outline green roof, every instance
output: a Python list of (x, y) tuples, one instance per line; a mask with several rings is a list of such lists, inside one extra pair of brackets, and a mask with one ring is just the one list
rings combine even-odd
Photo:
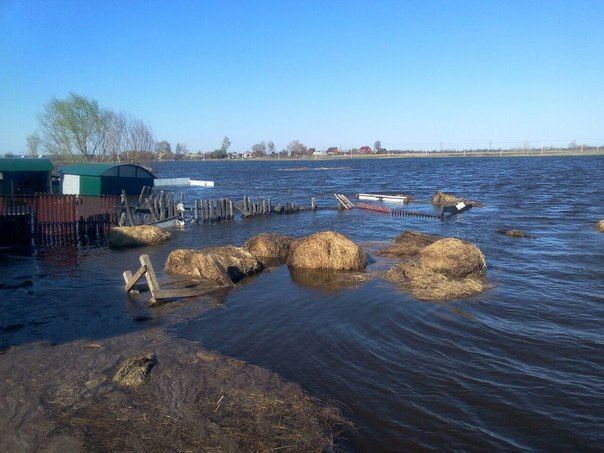
[(63, 168), (62, 169), (63, 174), (67, 174), (89, 176), (101, 176), (103, 173), (112, 168), (120, 165), (121, 164), (109, 163), (83, 163), (79, 164), (75, 164), (69, 165)]
[(16, 172), (39, 171), (51, 171), (53, 166), (51, 160), (44, 158), (0, 158), (0, 172)]

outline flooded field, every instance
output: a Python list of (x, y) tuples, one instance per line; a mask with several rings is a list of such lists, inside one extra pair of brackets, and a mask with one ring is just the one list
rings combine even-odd
[[(375, 212), (322, 210), (282, 216), (259, 217), (175, 230), (171, 241), (158, 246), (120, 251), (101, 247), (45, 249), (32, 256), (0, 253), (0, 386), (4, 397), (0, 420), (0, 433), (11, 433), (12, 445), (86, 448), (91, 443), (107, 447), (142, 449), (145, 444), (103, 444), (100, 427), (89, 425), (69, 431), (83, 411), (87, 417), (117, 417), (103, 405), (102, 395), (153, 411), (148, 399), (128, 400), (127, 392), (103, 393), (120, 356), (120, 345), (133, 352), (144, 351), (146, 344), (155, 344), (163, 357), (149, 379), (155, 390), (169, 388), (169, 367), (179, 370), (200, 350), (245, 368), (248, 381), (242, 384), (231, 370), (230, 390), (251, 386), (255, 375), (268, 395), (299, 395), (310, 414), (324, 403), (337, 408), (357, 428), (345, 430), (336, 445), (348, 451), (386, 451), (427, 448), (476, 449), (598, 449), (603, 445), (604, 405), (604, 235), (593, 230), (595, 222), (604, 217), (604, 159), (600, 157), (503, 158), (360, 160), (308, 162), (168, 162), (154, 165), (159, 178), (184, 177), (216, 181), (215, 189), (183, 188), (185, 200), (218, 197), (269, 196), (274, 201), (307, 203), (315, 196), (320, 207), (336, 205), (333, 194), (400, 190), (416, 197), (408, 208), (432, 214), (436, 210), (427, 202), (437, 188), (478, 200), (485, 205), (448, 220), (397, 218)], [(123, 293), (122, 271), (137, 268), (139, 253), (148, 253), (159, 271), (172, 249), (241, 243), (253, 235), (267, 231), (299, 236), (327, 229), (342, 232), (372, 252), (407, 229), (466, 239), (478, 245), (486, 257), (490, 290), (470, 298), (446, 303), (420, 302), (383, 279), (375, 278), (349, 285), (311, 280), (282, 266), (272, 268), (217, 297), (177, 302), (154, 308), (147, 307), (145, 295), (130, 298)], [(181, 387), (171, 390), (179, 402), (203, 394), (193, 374), (184, 373)], [(67, 405), (54, 407), (49, 401), (69, 397), (54, 387), (64, 378), (80, 396)], [(182, 407), (183, 423), (178, 428), (194, 429), (198, 409), (186, 404)], [(191, 445), (170, 426), (160, 433), (174, 446)], [(392, 259), (374, 257), (366, 272), (372, 275), (392, 265)], [(514, 239), (497, 233), (498, 228), (518, 228), (535, 237)], [(307, 432), (319, 432), (336, 423), (337, 415), (329, 413)], [(246, 444), (228, 442), (228, 430), (215, 433), (224, 449), (251, 447)], [(26, 419), (30, 433), (20, 435), (13, 429)], [(54, 427), (38, 413), (40, 406), (54, 417)], [(200, 435), (208, 435), (213, 428), (199, 425)], [(216, 403), (222, 395), (210, 393), (207, 400)], [(145, 424), (132, 422), (130, 429), (137, 430)], [(292, 418), (289, 428), (301, 422)]]

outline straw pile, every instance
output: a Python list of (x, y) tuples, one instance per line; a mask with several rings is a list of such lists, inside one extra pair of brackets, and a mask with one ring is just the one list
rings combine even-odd
[(600, 232), (604, 233), (604, 219), (603, 219), (599, 221), (598, 221), (595, 226), (595, 229)]
[(111, 230), (109, 243), (111, 247), (116, 248), (138, 247), (158, 244), (166, 241), (170, 239), (170, 233), (155, 226), (145, 225), (141, 226), (116, 227)]
[(466, 199), (461, 199), (451, 194), (447, 194), (440, 191), (436, 191), (432, 198), (432, 204), (439, 206), (449, 206), (454, 205), (460, 202), (463, 202), (467, 205), (471, 205), (473, 207), (481, 207), (482, 205), (480, 202)]
[(137, 387), (145, 383), (147, 380), (148, 375), (155, 362), (155, 355), (150, 352), (137, 355), (131, 356), (126, 359), (115, 374), (113, 381), (131, 387)]
[(417, 231), (413, 231), (407, 230), (393, 240), (394, 243), (376, 252), (377, 255), (398, 258), (407, 258), (419, 255), (420, 250), (442, 238), (442, 236), (432, 235), (427, 234)]
[(497, 232), (504, 235), (515, 238), (527, 238), (532, 236), (528, 234), (520, 230), (516, 229), (512, 229), (506, 230), (508, 229), (498, 228)]
[(367, 257), (364, 251), (360, 247), (347, 237), (339, 233), (331, 231), (326, 231), (317, 233), (295, 241), (292, 247), (287, 263), (290, 267), (306, 269), (358, 270), (364, 269), (367, 264)]
[(232, 246), (220, 246), (218, 247), (208, 247), (200, 250), (182, 249), (178, 249), (171, 252), (166, 262), (165, 270), (170, 273), (184, 275), (195, 278), (202, 278), (219, 281), (222, 281), (222, 276), (220, 272), (216, 267), (214, 260), (216, 260), (226, 271), (233, 282), (240, 280), (246, 276), (256, 273), (262, 270), (263, 266), (256, 257), (243, 248)]
[(286, 262), (290, 252), (290, 246), (293, 240), (291, 237), (274, 233), (262, 233), (250, 238), (242, 247), (256, 257), (263, 265), (282, 264)]
[(466, 241), (454, 238), (444, 238), (422, 249), (414, 262), (404, 262), (390, 269), (386, 274), (386, 278), (398, 284), (404, 289), (409, 290), (414, 297), (424, 300), (444, 300), (465, 297), (484, 291), (487, 287), (484, 278), (486, 271), (486, 264), (484, 256), (478, 247)]

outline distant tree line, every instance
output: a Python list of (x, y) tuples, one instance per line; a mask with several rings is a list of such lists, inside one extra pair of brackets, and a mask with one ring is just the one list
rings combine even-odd
[(42, 149), (56, 159), (67, 162), (82, 161), (119, 161), (138, 162), (154, 160), (156, 143), (151, 130), (145, 122), (129, 113), (119, 112), (100, 106), (97, 101), (71, 92), (65, 99), (52, 98), (45, 106), (39, 116), (39, 129), (27, 138), (28, 153), (34, 157)]

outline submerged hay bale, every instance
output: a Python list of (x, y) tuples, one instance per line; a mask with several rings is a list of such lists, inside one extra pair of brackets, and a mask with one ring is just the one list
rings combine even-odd
[(263, 266), (258, 259), (249, 252), (240, 247), (228, 246), (221, 246), (217, 247), (208, 247), (200, 250), (182, 249), (178, 249), (171, 252), (166, 262), (165, 269), (168, 272), (187, 276), (195, 278), (204, 278), (213, 280), (222, 281), (221, 270), (217, 269), (213, 259), (217, 261), (226, 271), (233, 282), (240, 280), (248, 275), (256, 273), (262, 270)]
[(451, 194), (447, 194), (440, 191), (436, 191), (432, 198), (432, 204), (439, 206), (451, 206), (463, 201), (467, 205), (474, 207), (481, 207), (482, 205), (480, 202), (471, 200), (458, 198), (457, 196)]
[(604, 233), (604, 219), (603, 219), (599, 221), (598, 221), (595, 226), (595, 229), (600, 232)]
[(472, 295), (483, 291), (487, 288), (484, 279), (486, 269), (486, 262), (480, 249), (469, 242), (454, 238), (443, 238), (422, 249), (416, 261), (403, 263), (395, 266), (386, 273), (387, 279), (410, 291), (415, 298), (426, 300), (436, 300), (455, 299)]
[(458, 279), (452, 279), (442, 274), (434, 272), (413, 264), (405, 263), (394, 267), (386, 273), (386, 278), (411, 292), (412, 296), (421, 300), (446, 300), (457, 299), (470, 296), (482, 292), (486, 289), (486, 284), (483, 279), (475, 277), (470, 277)]
[(287, 261), (288, 265), (294, 268), (313, 269), (354, 270), (361, 270), (365, 268), (367, 264), (367, 256), (363, 250), (351, 240), (345, 236), (339, 233), (331, 231), (327, 231), (317, 233), (295, 241)]
[(409, 231), (404, 231), (404, 232), (393, 240), (394, 243), (378, 251), (376, 254), (380, 256), (396, 257), (405, 258), (415, 256), (419, 254), (420, 250), (442, 238), (442, 236), (432, 235), (427, 234), (417, 231)]
[(466, 241), (455, 238), (444, 238), (428, 246), (420, 251), (419, 256), (419, 265), (423, 268), (438, 273), (442, 274), (450, 278), (462, 278), (473, 275), (479, 276), (484, 274), (486, 267), (486, 262), (483, 254), (478, 247)]
[(131, 387), (137, 387), (143, 384), (147, 381), (148, 374), (155, 363), (155, 354), (149, 352), (128, 357), (122, 364), (114, 376), (113, 381)]
[(155, 226), (145, 225), (141, 226), (116, 227), (111, 230), (109, 243), (111, 247), (116, 248), (136, 247), (152, 245), (162, 243), (170, 239), (170, 233)]
[(274, 233), (261, 233), (247, 240), (244, 245), (243, 248), (253, 255), (266, 266), (267, 265), (275, 263), (281, 264), (286, 262), (290, 252), (290, 246), (293, 240), (291, 237)]
[(507, 230), (507, 229), (500, 228), (496, 231), (499, 233), (505, 235), (509, 237), (518, 238), (528, 238), (532, 237), (532, 236), (520, 230), (516, 229), (511, 229)]

